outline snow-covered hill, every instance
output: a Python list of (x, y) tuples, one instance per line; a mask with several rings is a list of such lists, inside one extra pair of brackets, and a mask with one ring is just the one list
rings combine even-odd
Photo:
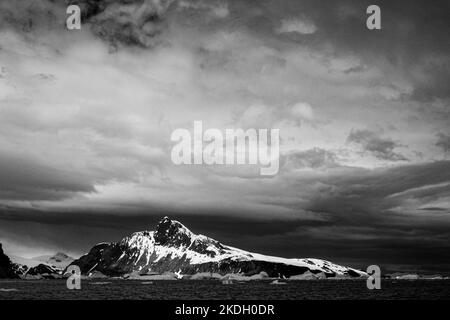
[(53, 255), (45, 255), (32, 258), (32, 260), (40, 262), (45, 264), (59, 269), (63, 269), (67, 267), (70, 263), (72, 263), (75, 259), (62, 252), (59, 252)]
[(179, 275), (189, 275), (206, 272), (222, 274), (237, 273), (251, 276), (265, 271), (269, 277), (288, 277), (303, 274), (307, 272), (315, 274), (321, 273), (328, 277), (344, 276), (355, 277), (366, 276), (364, 272), (351, 268), (338, 265), (324, 260), (307, 258), (299, 259), (289, 259), (253, 253), (225, 245), (213, 239), (203, 235), (193, 233), (180, 222), (164, 217), (158, 224), (155, 231), (144, 231), (134, 233), (118, 242), (97, 244), (88, 253), (72, 263), (79, 266), (84, 274), (99, 272), (111, 276), (121, 276), (135, 272), (142, 274), (155, 273), (173, 272)]

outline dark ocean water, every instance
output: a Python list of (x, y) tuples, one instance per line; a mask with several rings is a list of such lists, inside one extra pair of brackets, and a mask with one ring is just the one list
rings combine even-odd
[(201, 281), (186, 280), (176, 281), (157, 281), (111, 280), (83, 280), (81, 290), (68, 290), (65, 280), (0, 280), (0, 300), (9, 299), (158, 299), (251, 299), (382, 299), (450, 299), (450, 280), (382, 280), (381, 290), (368, 290), (365, 280), (327, 280), (305, 281), (290, 281), (285, 284), (272, 284), (268, 281), (254, 281), (225, 285), (218, 281), (205, 280)]

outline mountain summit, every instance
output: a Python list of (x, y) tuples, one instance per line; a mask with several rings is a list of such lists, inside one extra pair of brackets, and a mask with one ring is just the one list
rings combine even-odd
[(354, 269), (334, 264), (325, 260), (313, 259), (289, 259), (258, 254), (245, 251), (222, 244), (218, 241), (203, 235), (194, 233), (181, 223), (168, 217), (164, 217), (158, 224), (155, 231), (143, 231), (134, 233), (118, 242), (97, 244), (89, 252), (71, 264), (79, 266), (83, 274), (91, 274), (95, 272), (110, 276), (122, 276), (133, 273), (148, 274), (171, 272), (181, 275), (192, 275), (198, 273), (238, 274), (249, 276), (264, 272), (271, 277), (282, 277), (286, 278), (307, 273), (312, 274), (320, 274), (324, 277), (331, 277), (342, 276), (355, 277), (366, 276), (364, 272)]
[(62, 252), (57, 252), (56, 254), (52, 255), (46, 255), (35, 257), (34, 256), (33, 260), (38, 261), (45, 264), (46, 265), (54, 267), (59, 269), (63, 269), (67, 267), (70, 263), (72, 263), (75, 259)]
[(154, 233), (155, 243), (161, 245), (168, 245), (176, 247), (185, 246), (190, 243), (194, 234), (182, 224), (180, 222), (172, 220), (166, 216), (159, 222)]

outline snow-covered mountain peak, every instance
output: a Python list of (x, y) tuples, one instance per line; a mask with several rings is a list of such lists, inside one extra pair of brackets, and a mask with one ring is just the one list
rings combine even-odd
[(195, 235), (186, 227), (181, 223), (166, 216), (159, 222), (156, 228), (154, 235), (155, 243), (159, 245), (171, 246), (178, 247), (188, 247), (192, 242)]
[(35, 257), (31, 259), (30, 258), (31, 265), (27, 263), (26, 263), (29, 267), (34, 265), (33, 264), (33, 260), (37, 261), (46, 265), (62, 269), (68, 266), (71, 262), (75, 260), (75, 259), (66, 254), (62, 252), (57, 252), (56, 254), (52, 255), (44, 255)]

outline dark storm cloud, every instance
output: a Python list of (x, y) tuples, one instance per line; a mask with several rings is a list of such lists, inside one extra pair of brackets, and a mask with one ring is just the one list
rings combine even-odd
[[(381, 0), (376, 3), (381, 9), (381, 30), (371, 31), (366, 28), (366, 8), (374, 2), (369, 0), (357, 1), (348, 0), (328, 1), (315, 1), (311, 0), (297, 1), (286, 0), (282, 1), (261, 0), (252, 2), (242, 1), (230, 1), (230, 26), (240, 25), (251, 30), (269, 43), (285, 46), (289, 43), (308, 47), (321, 52), (328, 52), (330, 57), (354, 55), (360, 58), (363, 64), (376, 65), (383, 69), (387, 77), (394, 71), (408, 78), (414, 89), (402, 98), (423, 102), (450, 98), (450, 66), (450, 45), (448, 41), (449, 22), (447, 13), (450, 9), (450, 4), (447, 0), (429, 2), (424, 0), (414, 1), (399, 0), (393, 1)], [(293, 32), (279, 33), (280, 28), (288, 19), (297, 20), (299, 25), (314, 25), (313, 32)], [(354, 72), (364, 71), (363, 66), (348, 69)]]
[[(447, 196), (450, 191), (450, 161), (372, 170), (356, 169), (341, 167), (343, 172), (320, 178), (313, 181), (329, 187), (311, 198), (301, 207), (323, 216), (323, 220), (287, 220), (283, 218), (261, 219), (257, 216), (236, 215), (226, 211), (184, 212), (170, 211), (159, 208), (142, 207), (138, 213), (125, 206), (111, 210), (54, 211), (3, 207), (0, 213), (0, 232), (11, 244), (18, 243), (33, 250), (43, 248), (56, 251), (60, 250), (79, 255), (89, 250), (93, 244), (105, 241), (116, 241), (133, 232), (141, 230), (153, 230), (158, 220), (166, 215), (185, 223), (192, 231), (213, 237), (226, 244), (253, 251), (289, 257), (321, 257), (340, 263), (350, 264), (356, 267), (364, 267), (370, 264), (389, 265), (404, 265), (411, 270), (413, 264), (422, 271), (445, 272), (450, 262), (446, 253), (450, 248), (449, 221), (431, 217), (425, 213), (433, 209), (425, 207), (415, 215), (403, 215), (409, 208), (403, 203), (412, 199), (431, 201)], [(435, 214), (444, 214), (448, 212), (442, 208)], [(304, 155), (315, 154), (309, 150)], [(300, 189), (294, 186), (288, 188), (292, 190)], [(397, 270), (395, 266), (389, 268), (393, 271)], [(324, 151), (316, 150), (320, 154)]]
[(18, 31), (24, 33), (31, 33), (37, 30), (41, 31), (59, 27), (63, 29), (66, 15), (65, 12), (66, 8), (63, 1), (58, 2), (45, 0), (37, 1), (15, 1), (7, 0), (0, 2), (0, 29), (7, 28), (13, 28)]
[(429, 211), (446, 212), (450, 212), (450, 210), (448, 208), (434, 207), (423, 207), (425, 208), (421, 208), (418, 210)]
[(93, 33), (115, 47), (119, 45), (131, 45), (145, 47), (152, 47), (160, 41), (158, 37), (167, 26), (164, 15), (175, 0), (79, 0), (53, 1), (46, 0), (34, 1), (8, 1), (0, 3), (0, 26), (13, 28), (26, 34), (46, 31), (65, 31), (66, 9), (68, 5), (74, 4), (80, 6), (82, 18), (82, 23), (85, 27), (90, 26)]
[(29, 159), (18, 157), (14, 157), (4, 154), (0, 154), (0, 198), (11, 200), (58, 200), (71, 197), (78, 192), (93, 192), (95, 191), (89, 177), (79, 173), (68, 170), (55, 168), (38, 162), (34, 159)]
[(281, 161), (284, 165), (293, 168), (325, 168), (334, 167), (338, 166), (338, 161), (336, 154), (328, 150), (323, 149), (319, 148), (314, 148), (309, 150), (293, 152), (283, 157)]
[(108, 0), (95, 1), (89, 0), (75, 0), (68, 3), (79, 5), (83, 16), (83, 21), (91, 24), (94, 34), (109, 42), (115, 47), (119, 44), (130, 45), (135, 45), (145, 47), (152, 47), (160, 40), (156, 37), (167, 27), (164, 15), (175, 0), (118, 0), (114, 1)]
[[(97, 228), (114, 229), (123, 236), (136, 231), (145, 230), (154, 230), (159, 220), (166, 216), (177, 219), (185, 224), (195, 233), (206, 233), (217, 238), (235, 236), (235, 234), (245, 234), (248, 236), (263, 236), (281, 234), (295, 231), (298, 226), (302, 224), (307, 224), (313, 226), (321, 224), (323, 222), (309, 221), (293, 221), (290, 223), (280, 220), (258, 220), (246, 219), (241, 217), (229, 216), (225, 213), (216, 215), (213, 219), (194, 213), (187, 212), (183, 213), (161, 209), (146, 208), (138, 212), (123, 214), (116, 212), (97, 210), (95, 214), (89, 211), (48, 211), (33, 209), (28, 209), (9, 207), (4, 206), (0, 208), (0, 220), (12, 222), (19, 224), (26, 222), (30, 222), (45, 225), (51, 225), (56, 229), (63, 225), (71, 225), (75, 228)], [(107, 238), (100, 241), (110, 241)]]
[[(230, 245), (239, 246), (250, 250), (259, 237), (281, 234), (292, 232), (299, 226), (299, 222), (290, 223), (280, 220), (259, 221), (219, 214), (212, 219), (196, 213), (179, 213), (171, 211), (148, 208), (139, 213), (130, 213), (124, 214), (98, 211), (94, 213), (86, 211), (44, 211), (33, 209), (22, 209), (7, 207), (1, 207), (0, 212), (0, 239), (4, 237), (30, 248), (52, 248), (56, 250), (70, 251), (76, 255), (80, 255), (86, 252), (95, 244), (101, 242), (117, 241), (133, 232), (145, 230), (154, 230), (159, 220), (166, 215), (183, 223), (196, 233), (205, 234)], [(243, 245), (241, 240), (247, 237), (253, 240)], [(235, 237), (239, 234), (244, 236), (240, 239)]]
[(347, 142), (359, 144), (363, 149), (363, 151), (368, 152), (372, 154), (376, 157), (383, 160), (398, 161), (406, 160), (408, 159), (399, 153), (394, 151), (394, 149), (401, 146), (401, 145), (394, 141), (388, 138), (383, 138), (378, 135), (374, 132), (369, 130), (352, 130), (347, 138)]
[[(152, 47), (167, 40), (161, 35), (172, 24), (195, 23), (207, 30), (247, 30), (265, 41), (267, 45), (280, 48), (299, 45), (328, 54), (330, 58), (354, 55), (361, 59), (362, 64), (343, 71), (357, 73), (367, 69), (364, 65), (376, 65), (385, 71), (387, 77), (394, 72), (400, 73), (411, 82), (412, 90), (402, 95), (403, 99), (425, 102), (449, 98), (450, 69), (449, 46), (447, 39), (449, 24), (446, 12), (450, 11), (449, 1), (409, 1), (403, 0), (391, 1), (381, 0), (376, 3), (381, 7), (382, 30), (370, 31), (365, 26), (367, 17), (366, 8), (373, 3), (367, 0), (359, 1), (346, 0), (317, 2), (311, 0), (297, 1), (287, 0), (277, 1), (265, 0), (251, 1), (233, 0), (213, 4), (209, 1), (143, 0), (70, 0), (58, 2), (44, 0), (31, 2), (21, 1), (3, 1), (0, 5), (0, 25), (13, 27), (25, 32), (44, 28), (65, 31), (66, 6), (71, 3), (80, 5), (84, 23), (88, 24), (94, 34), (113, 45)], [(208, 11), (216, 12), (215, 19), (207, 19)], [(285, 28), (299, 32), (279, 32)]]
[[(436, 61), (425, 61), (423, 67), (420, 71), (423, 74), (423, 78), (417, 81), (413, 91), (410, 96), (411, 99), (421, 102), (429, 102), (435, 99), (446, 99), (450, 98), (450, 86), (448, 81), (450, 80), (450, 62), (447, 55), (447, 58), (439, 59)], [(450, 52), (450, 48), (447, 54)]]
[(437, 135), (438, 139), (435, 145), (439, 147), (445, 152), (450, 152), (450, 135), (447, 135), (443, 133), (440, 133)]
[[(382, 222), (388, 224), (410, 210), (406, 203), (412, 199), (431, 201), (447, 196), (450, 191), (450, 161), (439, 161), (433, 163), (406, 165), (397, 167), (369, 170), (359, 170), (338, 176), (333, 176), (321, 179), (324, 184), (329, 186), (326, 193), (317, 195), (311, 199), (310, 205), (305, 208), (315, 212), (327, 214), (328, 219), (338, 225), (355, 225)], [(399, 223), (409, 227), (410, 223), (414, 223), (414, 219), (408, 215)], [(435, 223), (431, 218), (430, 225)], [(400, 210), (397, 217), (396, 210)]]
[(390, 271), (397, 271), (398, 265), (405, 265), (406, 271), (416, 267), (420, 273), (425, 271), (447, 273), (450, 263), (448, 254), (450, 239), (446, 226), (404, 228), (400, 226), (391, 226), (387, 224), (346, 226), (328, 222), (308, 221), (292, 221), (276, 220), (260, 221), (244, 217), (216, 216), (212, 218), (195, 214), (180, 214), (175, 212), (151, 211), (145, 214), (117, 215), (109, 213), (69, 212), (42, 212), (31, 210), (3, 209), (0, 214), (0, 234), (12, 244), (17, 243), (30, 248), (32, 255), (38, 248), (46, 248), (47, 252), (65, 251), (76, 257), (85, 253), (96, 243), (107, 241), (117, 241), (133, 232), (140, 230), (154, 230), (156, 224), (163, 216), (167, 215), (182, 222), (194, 232), (210, 236), (226, 244), (255, 252), (290, 257), (318, 257), (353, 266), (363, 268), (371, 264), (377, 264)]

